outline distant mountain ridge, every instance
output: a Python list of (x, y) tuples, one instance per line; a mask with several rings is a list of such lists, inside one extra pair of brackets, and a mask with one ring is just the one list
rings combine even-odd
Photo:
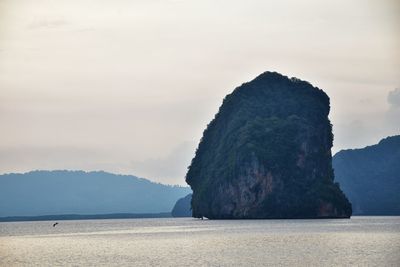
[(170, 212), (177, 200), (192, 192), (188, 187), (166, 185), (152, 182), (146, 179), (130, 175), (118, 175), (101, 171), (90, 172), (57, 170), (58, 171), (34, 171), (20, 174), (14, 173), (0, 175), (0, 217), (13, 216), (29, 216), (75, 214), (87, 214), (134, 213), (159, 213)]
[(378, 144), (359, 149), (353, 149), (343, 150), (337, 153), (333, 158), (333, 165), (335, 173), (335, 179), (339, 182), (342, 189), (348, 197), (353, 207), (354, 215), (400, 215), (400, 135), (383, 138)]

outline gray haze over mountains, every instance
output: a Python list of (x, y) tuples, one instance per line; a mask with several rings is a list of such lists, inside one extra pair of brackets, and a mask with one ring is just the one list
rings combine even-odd
[(323, 89), (331, 98), (331, 120), (334, 126), (334, 150), (359, 147), (378, 142), (383, 137), (399, 133), (399, 109), (400, 67), (400, 3), (396, 0), (370, 1), (361, 0), (349, 1), (288, 0), (276, 1), (215, 1), (211, 0), (195, 1), (166, 0), (132, 1), (98, 1), (2, 0), (0, 4), (0, 117), (0, 173), (24, 172), (36, 169), (61, 169), (104, 170), (116, 173), (132, 174), (169, 184), (184, 184), (184, 175), (203, 131), (222, 103), (222, 98), (240, 84), (267, 70), (275, 71), (302, 78)]
[(11, 216), (27, 216), (73, 214), (86, 214), (136, 213), (163, 213), (171, 211), (176, 201), (191, 192), (190, 188), (178, 186), (168, 186), (133, 176), (119, 175), (103, 172), (63, 171), (35, 171), (23, 174), (14, 174), (0, 175), (0, 217)]

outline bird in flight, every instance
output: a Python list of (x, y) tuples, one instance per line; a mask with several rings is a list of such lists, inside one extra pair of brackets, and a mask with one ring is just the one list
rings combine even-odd
[(58, 222), (57, 222), (53, 224), (53, 228), (54, 227), (59, 224), (58, 223)]

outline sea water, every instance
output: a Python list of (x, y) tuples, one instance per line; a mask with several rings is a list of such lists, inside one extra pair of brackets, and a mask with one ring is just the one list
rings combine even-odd
[(7, 266), (354, 266), (400, 266), (400, 217), (353, 217), (349, 219), (301, 220), (201, 220), (190, 218), (99, 220), (61, 221), (55, 228), (52, 221), (0, 223), (0, 266)]

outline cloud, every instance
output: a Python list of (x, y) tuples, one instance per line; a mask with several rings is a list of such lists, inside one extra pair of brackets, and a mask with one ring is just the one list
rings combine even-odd
[(152, 158), (141, 161), (136, 161), (131, 163), (132, 168), (137, 175), (156, 180), (161, 180), (165, 183), (172, 184), (185, 184), (184, 181), (187, 169), (195, 153), (196, 142), (191, 142), (187, 141), (180, 144), (170, 153), (166, 157), (160, 158)]
[(101, 170), (109, 167), (107, 164), (107, 152), (99, 148), (67, 146), (49, 146), (2, 146), (0, 148), (0, 167), (1, 173), (10, 172), (15, 172), (28, 171), (38, 169), (53, 170), (51, 169), (92, 170)]
[[(351, 120), (349, 115), (349, 121), (342, 120), (340, 123), (334, 124), (334, 152), (338, 151), (342, 149), (363, 147), (377, 143), (380, 140), (385, 137), (400, 134), (400, 87), (391, 91), (387, 95), (387, 103), (389, 104), (389, 108), (367, 114), (359, 114)], [(361, 104), (368, 106), (373, 105), (372, 98), (365, 98), (361, 100)]]
[(35, 20), (29, 24), (28, 25), (28, 29), (33, 30), (45, 28), (56, 28), (64, 26), (68, 24), (68, 23), (66, 20), (62, 19), (49, 19), (43, 18), (45, 19), (37, 19)]
[(389, 128), (395, 133), (398, 134), (400, 133), (400, 88), (398, 88), (391, 91), (389, 93), (387, 99), (390, 106), (387, 112), (386, 113), (386, 119), (388, 127)]
[(371, 135), (373, 135), (369, 130), (365, 122), (359, 119), (355, 119), (348, 122), (344, 122), (336, 124), (335, 123), (333, 128), (334, 132), (334, 144), (333, 152), (337, 152), (339, 150), (348, 148), (353, 147), (359, 147), (366, 143), (370, 142)]
[[(256, 1), (251, 5), (243, 1), (181, 1), (175, 5), (168, 1), (56, 1), (7, 1), (0, 1), (1, 11), (7, 10), (0, 18), (2, 43), (0, 49), (0, 102), (1, 136), (0, 147), (11, 146), (7, 151), (0, 151), (0, 172), (46, 168), (101, 169), (113, 172), (134, 174), (164, 182), (183, 183), (186, 169), (194, 153), (194, 147), (184, 157), (184, 149), (171, 151), (185, 140), (199, 140), (205, 127), (217, 111), (224, 96), (242, 83), (250, 80), (267, 69), (279, 70), (286, 75), (299, 77), (323, 88), (331, 97), (336, 139), (335, 146), (346, 148), (371, 144), (393, 132), (387, 126), (396, 126), (395, 104), (391, 104), (391, 123), (386, 124), (385, 117), (388, 107), (386, 87), (392, 89), (399, 85), (399, 64), (397, 47), (393, 42), (399, 35), (397, 29), (388, 28), (389, 19), (386, 13), (378, 13), (376, 7), (351, 1), (343, 10), (343, 0), (333, 2), (329, 5), (316, 0), (306, 2), (312, 9), (297, 3), (288, 10), (293, 1)], [(322, 43), (310, 42), (310, 36), (318, 36)], [(282, 21), (282, 16), (289, 16), (291, 20)], [(371, 43), (371, 35), (378, 41)], [(397, 15), (391, 8), (390, 14)]]
[(397, 88), (392, 91), (390, 91), (387, 98), (389, 103), (391, 106), (391, 108), (400, 108), (400, 88)]

